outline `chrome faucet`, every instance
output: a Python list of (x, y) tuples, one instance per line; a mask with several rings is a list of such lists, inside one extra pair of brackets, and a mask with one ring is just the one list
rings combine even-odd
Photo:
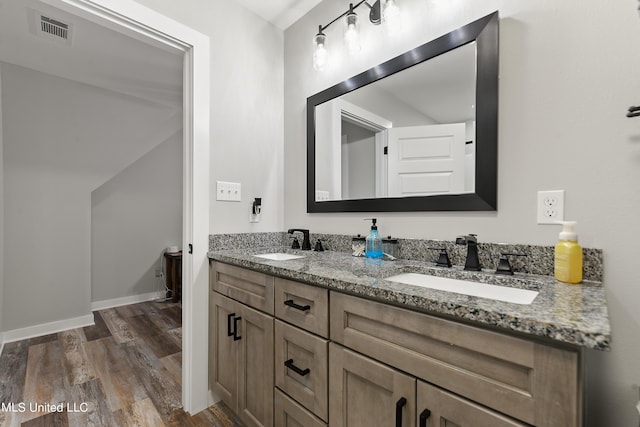
[(477, 235), (473, 234), (471, 234), (464, 236), (458, 236), (455, 243), (462, 245), (467, 245), (467, 253), (464, 270), (471, 271), (481, 271), (481, 268), (478, 255), (477, 242)]
[(292, 234), (297, 231), (303, 233), (302, 251), (303, 250), (311, 250), (310, 237), (309, 230), (307, 229), (290, 229), (286, 232), (289, 234)]

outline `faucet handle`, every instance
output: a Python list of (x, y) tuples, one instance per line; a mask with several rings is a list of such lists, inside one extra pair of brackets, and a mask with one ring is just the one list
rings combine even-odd
[(476, 243), (477, 243), (477, 234), (469, 233), (471, 234), (465, 235), (460, 235), (456, 237), (456, 239), (455, 243), (461, 245), (467, 244), (471, 242)]
[(508, 256), (526, 256), (526, 254), (510, 253), (501, 253), (498, 265), (495, 274), (508, 275), (513, 275), (514, 273), (509, 262)]
[(322, 245), (322, 241), (321, 239), (317, 239), (315, 246), (314, 251), (321, 252), (325, 250)]
[(436, 250), (440, 251), (439, 256), (436, 262), (436, 265), (440, 267), (445, 267), (449, 268), (453, 266), (448, 255), (446, 248), (429, 247), (431, 248), (428, 248), (432, 250)]
[(293, 235), (288, 238), (292, 239), (294, 239), (293, 240), (292, 244), (291, 249), (300, 249), (300, 244), (296, 236), (294, 235)]

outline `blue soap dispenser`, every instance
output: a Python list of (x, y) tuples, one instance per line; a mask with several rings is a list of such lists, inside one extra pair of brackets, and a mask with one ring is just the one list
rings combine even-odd
[(376, 226), (377, 218), (371, 218), (372, 224), (370, 232), (366, 239), (365, 254), (366, 258), (380, 259), (383, 257), (382, 240), (378, 232), (377, 225)]

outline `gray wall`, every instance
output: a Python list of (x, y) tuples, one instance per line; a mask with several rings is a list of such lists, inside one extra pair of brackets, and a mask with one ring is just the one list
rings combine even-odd
[[(283, 148), (283, 32), (233, 1), (221, 0), (137, 0), (144, 5), (211, 37), (211, 143), (210, 150), (211, 210), (210, 233), (282, 231), (284, 214), (283, 181), (284, 177)], [(215, 201), (215, 181), (241, 182), (242, 186), (242, 203)], [(250, 207), (254, 197), (262, 197), (262, 210), (260, 223), (249, 223)], [(300, 183), (302, 176), (295, 179)]]
[(154, 271), (159, 268), (161, 253), (167, 246), (174, 245), (181, 246), (182, 238), (182, 128), (166, 140), (96, 189), (91, 194), (91, 301), (94, 302), (145, 294), (163, 289)]
[[(172, 135), (181, 127), (182, 113), (123, 95), (8, 64), (2, 64), (3, 135), (4, 141), (3, 165), (4, 185), (4, 303), (2, 308), (3, 326), (5, 331), (84, 316), (90, 313), (91, 289), (91, 192)], [(157, 259), (162, 247), (150, 249)]]
[(582, 246), (604, 249), (605, 282), (613, 334), (612, 352), (587, 351), (587, 426), (638, 426), (637, 400), (640, 381), (640, 311), (637, 307), (640, 295), (636, 237), (640, 234), (637, 218), (640, 211), (640, 119), (625, 118), (626, 108), (640, 102), (640, 25), (636, 1), (597, 2), (540, 0), (433, 1), (405, 0), (399, 3), (405, 16), (404, 33), (394, 38), (385, 36), (384, 29), (362, 21), (363, 40), (369, 44), (358, 57), (346, 58), (341, 51), (342, 29), (337, 25), (327, 29), (328, 48), (341, 65), (320, 74), (312, 69), (312, 39), (320, 23), (325, 25), (345, 10), (344, 1), (325, 0), (285, 32), (285, 227), (305, 227), (319, 233), (367, 233), (362, 219), (371, 214), (306, 214), (305, 187), (298, 183), (305, 174), (305, 98), (351, 76), (498, 9), (501, 17), (500, 60), (499, 175), (497, 212), (473, 213), (377, 213), (379, 228), (384, 235), (452, 240), (459, 233), (477, 233), (480, 241), (551, 245), (557, 241), (559, 227), (536, 225), (536, 191), (566, 189), (565, 219), (577, 220)]
[(3, 346), (3, 323), (4, 311), (3, 306), (4, 284), (4, 184), (3, 147), (3, 125), (2, 102), (2, 65), (0, 62), (0, 353)]

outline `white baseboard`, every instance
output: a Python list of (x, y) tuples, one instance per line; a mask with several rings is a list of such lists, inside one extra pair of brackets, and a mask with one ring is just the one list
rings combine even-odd
[(71, 329), (95, 325), (93, 313), (88, 315), (37, 325), (27, 327), (3, 332), (3, 343), (7, 343), (50, 334)]
[(164, 298), (164, 292), (153, 292), (151, 293), (131, 296), (107, 300), (97, 301), (91, 303), (91, 311), (95, 311), (110, 308), (142, 302), (144, 302), (157, 299)]

